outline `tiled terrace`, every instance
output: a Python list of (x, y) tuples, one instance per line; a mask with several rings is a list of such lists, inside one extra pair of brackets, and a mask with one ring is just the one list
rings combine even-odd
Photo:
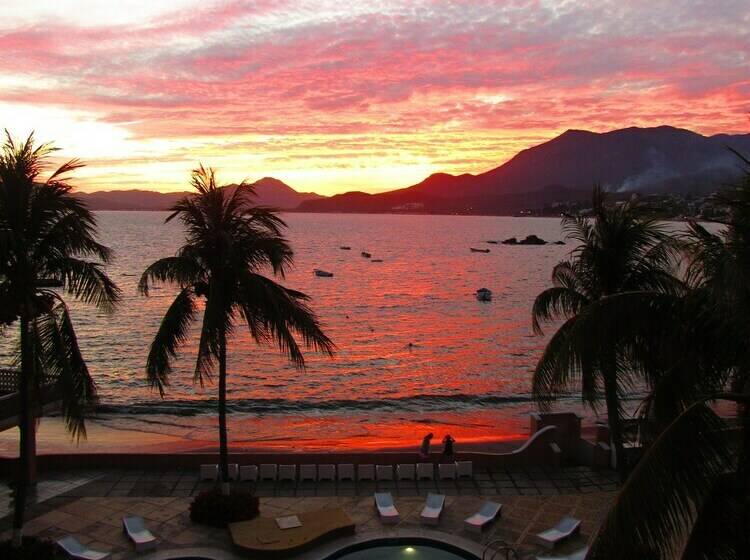
[[(482, 543), (501, 538), (513, 545), (524, 558), (532, 558), (540, 549), (533, 543), (533, 535), (553, 525), (562, 515), (571, 514), (583, 520), (582, 534), (559, 548), (561, 553), (579, 549), (590, 540), (610, 505), (617, 487), (614, 473), (583, 468), (556, 470), (531, 469), (523, 470), (487, 469), (476, 471), (473, 480), (429, 482), (350, 482), (258, 483), (253, 490), (261, 499), (261, 516), (272, 517), (314, 510), (333, 505), (340, 505), (356, 523), (358, 534), (389, 535), (404, 529), (444, 532)], [(36, 501), (30, 508), (27, 532), (55, 539), (69, 532), (94, 548), (113, 551), (114, 559), (139, 557), (122, 534), (121, 517), (126, 514), (141, 515), (160, 540), (159, 550), (197, 546), (223, 549), (231, 559), (228, 531), (193, 525), (188, 516), (190, 497), (211, 485), (199, 481), (196, 472), (162, 471), (105, 471), (97, 473), (65, 473), (40, 481)], [(480, 537), (463, 531), (463, 519), (478, 509), (484, 499), (493, 499), (503, 504), (502, 518)], [(371, 494), (377, 490), (393, 492), (402, 520), (397, 527), (384, 527), (376, 517)], [(428, 529), (420, 525), (419, 516), (426, 492), (438, 491), (447, 495), (446, 509), (438, 527)], [(10, 535), (9, 492), (5, 484), (0, 487), (0, 517), (0, 539)]]

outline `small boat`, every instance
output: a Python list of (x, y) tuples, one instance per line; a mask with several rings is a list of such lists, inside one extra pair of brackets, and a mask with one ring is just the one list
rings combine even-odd
[(371, 258), (372, 255), (369, 253), (365, 251), (362, 251), (361, 254), (361, 256), (368, 259)]
[(492, 291), (486, 288), (481, 288), (476, 291), (476, 297), (478, 301), (491, 301), (492, 299)]
[(376, 263), (382, 263), (383, 261), (383, 259), (372, 259), (371, 262)]
[(331, 272), (326, 271), (319, 269), (314, 269), (314, 275), (320, 277), (332, 277), (335, 275)]
[(471, 247), (470, 250), (471, 252), (484, 253), (489, 253), (490, 251), (490, 249), (485, 249), (475, 248)]
[(351, 250), (351, 247), (349, 246), (340, 246), (340, 249), (343, 250)]

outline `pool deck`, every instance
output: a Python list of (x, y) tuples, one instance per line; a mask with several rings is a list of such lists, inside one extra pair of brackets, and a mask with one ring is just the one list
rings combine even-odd
[[(330, 507), (341, 507), (357, 525), (357, 538), (400, 535), (408, 532), (440, 536), (449, 540), (453, 536), (481, 545), (500, 538), (516, 548), (522, 558), (532, 558), (543, 551), (534, 541), (534, 534), (554, 525), (562, 515), (572, 515), (583, 520), (580, 535), (559, 546), (555, 553), (568, 553), (585, 545), (591, 540), (614, 498), (617, 488), (615, 473), (576, 467), (559, 469), (476, 469), (473, 480), (429, 482), (424, 481), (259, 483), (252, 488), (261, 501), (261, 515), (270, 518), (313, 511)], [(30, 499), (26, 532), (54, 539), (70, 533), (94, 549), (113, 551), (114, 560), (129, 558), (165, 558), (165, 550), (180, 549), (185, 555), (193, 547), (218, 549), (220, 558), (232, 558), (229, 531), (191, 524), (188, 513), (191, 497), (208, 487), (211, 483), (200, 482), (195, 471), (72, 471), (47, 474), (38, 484), (36, 495)], [(160, 540), (157, 554), (137, 554), (122, 532), (121, 518), (125, 515), (140, 515)], [(480, 535), (466, 533), (462, 521), (477, 510), (486, 498), (503, 503), (502, 517)], [(393, 494), (402, 519), (397, 525), (385, 526), (377, 518), (372, 496), (375, 491), (387, 491)], [(427, 492), (440, 492), (447, 495), (445, 509), (439, 525), (433, 528), (421, 525), (419, 517)], [(7, 482), (0, 484), (0, 539), (9, 538), (11, 525), (10, 494)], [(317, 548), (303, 558), (316, 558)], [(248, 490), (251, 483), (239, 483)]]

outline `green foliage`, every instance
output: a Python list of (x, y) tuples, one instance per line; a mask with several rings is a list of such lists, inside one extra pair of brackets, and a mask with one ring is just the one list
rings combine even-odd
[(213, 488), (199, 494), (190, 505), (190, 518), (192, 522), (219, 528), (226, 528), (229, 523), (251, 520), (259, 515), (259, 499), (253, 495), (240, 493), (222, 494), (218, 488)]
[(24, 537), (20, 547), (13, 546), (13, 543), (9, 540), (0, 542), (0, 557), (4, 560), (62, 560), (67, 557), (57, 547), (53, 541), (36, 537)]

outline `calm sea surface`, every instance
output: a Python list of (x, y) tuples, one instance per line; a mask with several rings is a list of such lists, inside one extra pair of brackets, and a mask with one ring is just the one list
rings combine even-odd
[[(429, 430), (439, 438), (449, 432), (460, 442), (498, 441), (526, 434), (529, 413), (535, 408), (529, 396), (531, 372), (546, 340), (532, 333), (530, 310), (535, 295), (548, 286), (552, 267), (571, 250), (572, 245), (520, 246), (489, 245), (486, 241), (536, 234), (550, 241), (561, 239), (560, 220), (498, 217), (287, 214), (288, 236), (295, 251), (296, 266), (283, 282), (310, 295), (313, 306), (339, 350), (333, 360), (308, 352), (306, 371), (297, 371), (274, 349), (257, 347), (239, 324), (229, 347), (230, 440), (233, 448), (315, 449), (328, 448), (383, 448), (414, 444)], [(194, 386), (192, 378), (196, 349), (197, 327), (192, 341), (180, 354), (164, 400), (145, 383), (144, 366), (149, 344), (176, 290), (169, 286), (154, 291), (148, 299), (137, 294), (136, 285), (142, 270), (154, 260), (174, 253), (184, 238), (179, 224), (164, 224), (165, 212), (99, 212), (101, 240), (114, 249), (116, 258), (108, 272), (125, 292), (121, 308), (114, 316), (105, 316), (84, 305), (74, 304), (74, 319), (81, 346), (100, 391), (101, 405), (94, 423), (126, 434), (165, 435), (198, 447), (215, 445), (215, 385)], [(493, 290), (493, 302), (478, 302), (473, 294), (481, 286)], [(561, 402), (559, 408), (580, 410), (578, 399), (572, 397)], [(334, 272), (334, 278), (314, 277), (314, 267)], [(364, 249), (383, 262), (376, 263), (359, 256)], [(490, 248), (490, 254), (472, 253), (469, 247)], [(118, 438), (111, 438), (111, 450), (118, 450)]]

